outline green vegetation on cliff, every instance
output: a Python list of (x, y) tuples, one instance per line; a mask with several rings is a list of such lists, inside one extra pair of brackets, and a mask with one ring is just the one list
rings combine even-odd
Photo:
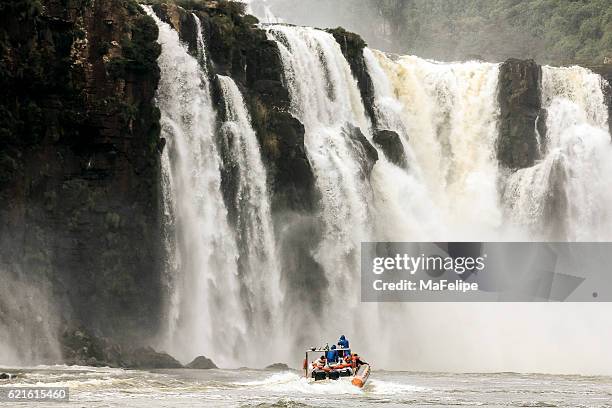
[(510, 57), (521, 58), (533, 58), (542, 63), (580, 63), (585, 64), (602, 63), (605, 57), (612, 57), (612, 2), (608, 0), (371, 0), (339, 0), (332, 2), (324, 0), (312, 0), (301, 2), (278, 0), (268, 0), (275, 12), (295, 23), (322, 26), (333, 26), (342, 25), (363, 35), (372, 46), (388, 51), (413, 54), (423, 57), (444, 60), (462, 59), (479, 56), (485, 59), (501, 61)]

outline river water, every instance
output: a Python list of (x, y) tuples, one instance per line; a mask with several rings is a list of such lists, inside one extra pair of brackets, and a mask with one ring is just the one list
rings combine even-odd
[[(38, 407), (50, 405), (54, 407), (257, 407), (324, 407), (339, 406), (362, 407), (376, 406), (395, 407), (405, 406), (422, 407), (463, 406), (510, 407), (612, 407), (612, 377), (503, 373), (463, 374), (402, 372), (375, 370), (363, 390), (359, 390), (346, 380), (311, 383), (297, 371), (278, 372), (248, 369), (224, 370), (162, 370), (153, 372), (105, 368), (54, 366), (40, 366), (27, 369), (0, 369), (21, 374), (19, 379), (13, 380), (0, 380), (0, 386), (54, 386), (70, 388), (70, 401), (66, 403), (19, 403), (18, 407)], [(10, 403), (0, 403), (0, 406), (15, 406)]]

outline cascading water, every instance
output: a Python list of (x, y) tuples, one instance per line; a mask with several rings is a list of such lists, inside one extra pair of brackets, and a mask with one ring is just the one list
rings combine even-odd
[[(185, 362), (198, 354), (215, 355), (220, 364), (233, 365), (246, 329), (243, 310), (239, 304), (238, 253), (234, 234), (227, 222), (227, 213), (221, 192), (220, 161), (214, 139), (215, 113), (213, 109), (207, 77), (196, 59), (189, 55), (185, 47), (180, 43), (178, 35), (169, 25), (163, 22), (147, 6), (146, 11), (156, 22), (159, 28), (159, 42), (163, 47), (158, 61), (162, 73), (156, 99), (161, 112), (162, 136), (168, 141), (162, 162), (165, 176), (164, 195), (172, 204), (168, 208), (174, 212), (174, 242), (178, 273), (175, 279), (173, 308), (168, 317), (176, 320), (170, 324), (166, 342), (169, 351)], [(230, 314), (233, 319), (225, 319)]]
[[(166, 245), (168, 251), (169, 287), (167, 338), (161, 341), (181, 360), (186, 361), (200, 354), (213, 356), (223, 366), (236, 365), (238, 361), (256, 366), (270, 362), (266, 356), (280, 346), (271, 333), (281, 334), (276, 325), (283, 298), (280, 288), (280, 271), (272, 221), (266, 173), (255, 132), (251, 125), (251, 120), (240, 91), (232, 79), (224, 76), (217, 77), (224, 104), (223, 119), (217, 137), (215, 125), (217, 118), (211, 98), (207, 68), (207, 55), (199, 18), (192, 14), (198, 29), (196, 59), (189, 55), (172, 28), (149, 11), (159, 25), (162, 50), (159, 62), (162, 73), (157, 99), (162, 115), (162, 134), (169, 142), (162, 158), (162, 177), (164, 184), (164, 209), (168, 223)], [(246, 339), (251, 347), (258, 347), (259, 353), (243, 353)], [(223, 187), (222, 171), (232, 175)], [(232, 190), (231, 201), (223, 194)]]
[[(383, 121), (400, 133), (409, 135), (414, 169), (422, 179), (431, 201), (437, 208), (439, 224), (431, 230), (437, 236), (412, 237), (412, 239), (465, 240), (482, 240), (496, 235), (503, 219), (498, 198), (497, 180), (498, 173), (494, 147), (497, 135), (499, 109), (497, 99), (498, 65), (478, 62), (452, 63), (441, 63), (425, 60), (412, 56), (403, 56), (394, 61), (382, 53), (373, 50), (374, 58), (366, 51), (365, 56), (373, 78), (380, 77), (380, 68), (389, 83), (378, 85), (378, 92), (391, 93), (383, 89), (390, 86), (396, 100), (378, 96), (379, 112), (386, 111)], [(445, 226), (441, 231), (440, 224)]]
[[(376, 238), (389, 239), (402, 235), (398, 231), (406, 232), (400, 219), (390, 220), (412, 203), (399, 201), (409, 185), (407, 172), (390, 163), (379, 150), (379, 159), (372, 169), (370, 181), (364, 171), (363, 143), (372, 141), (371, 128), (356, 81), (338, 44), (330, 33), (311, 28), (282, 26), (267, 26), (269, 37), (277, 42), (281, 53), (286, 84), (290, 91), (292, 113), (305, 125), (305, 143), (308, 156), (315, 173), (317, 187), (321, 194), (320, 215), (323, 225), (322, 237), (314, 256), (322, 269), (323, 277), (310, 288), (301, 288), (314, 292), (324, 289), (323, 301), (320, 309), (314, 311), (313, 320), (298, 319), (304, 327), (313, 328), (300, 341), (319, 341), (337, 336), (339, 331), (349, 334), (360, 333), (358, 345), (373, 350), (380, 346), (378, 336), (385, 334), (391, 335), (391, 326), (383, 325), (378, 304), (364, 305), (359, 302), (359, 271), (360, 243)], [(303, 309), (309, 310), (314, 302), (306, 298)], [(393, 225), (398, 225), (395, 235), (382, 229), (391, 229)], [(402, 313), (393, 314), (401, 319)]]
[(368, 240), (371, 235), (370, 215), (368, 205), (370, 194), (362, 173), (356, 146), (351, 134), (351, 126), (356, 126), (366, 132), (369, 126), (356, 82), (338, 44), (331, 34), (311, 28), (275, 25), (267, 27), (269, 37), (278, 43), (284, 67), (286, 84), (290, 91), (292, 113), (304, 124), (306, 150), (315, 172), (317, 187), (321, 194), (321, 214), (324, 226), (323, 238), (315, 257), (327, 273), (330, 293), (348, 293), (357, 287), (353, 278), (358, 266), (360, 242)]
[(281, 309), (283, 296), (280, 287), (280, 269), (273, 228), (266, 172), (263, 164), (256, 134), (251, 125), (251, 120), (240, 91), (234, 81), (229, 77), (219, 75), (218, 79), (222, 91), (225, 109), (225, 121), (221, 127), (221, 137), (224, 153), (224, 166), (231, 167), (236, 170), (234, 206), (236, 213), (237, 241), (240, 255), (242, 298), (248, 314), (250, 340), (262, 353), (256, 353), (257, 361), (261, 364), (270, 363), (262, 357), (273, 350), (277, 356), (283, 354), (278, 352), (279, 346), (273, 340), (278, 332), (278, 314)]
[(612, 148), (608, 131), (608, 115), (603, 93), (603, 85), (601, 77), (581, 67), (557, 68), (543, 66), (542, 93), (543, 105), (547, 111), (546, 128), (546, 137), (543, 141), (543, 156), (541, 161), (532, 167), (519, 170), (509, 177), (503, 200), (508, 206), (514, 222), (530, 227), (533, 235), (540, 239), (566, 240), (573, 241), (608, 240), (612, 239), (612, 218), (610, 212), (612, 205), (612, 194), (609, 187), (612, 180)]
[(375, 51), (365, 48), (364, 57), (374, 90), (374, 110), (379, 129), (394, 130), (399, 136), (407, 158), (408, 169), (402, 169), (392, 165), (381, 155), (371, 177), (377, 211), (377, 224), (383, 226), (377, 230), (377, 239), (384, 241), (402, 241), (409, 237), (422, 240), (433, 239), (442, 235), (443, 227), (440, 222), (440, 217), (435, 205), (431, 200), (431, 194), (424, 182), (422, 172), (409, 141), (410, 136), (403, 112), (404, 108), (401, 102), (397, 99), (392, 85), (375, 55)]

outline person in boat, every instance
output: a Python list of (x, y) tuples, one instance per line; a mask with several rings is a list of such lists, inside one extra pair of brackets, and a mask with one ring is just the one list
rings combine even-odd
[(354, 353), (352, 355), (352, 365), (355, 370), (357, 370), (361, 365), (368, 364), (368, 363), (362, 360), (361, 359), (358, 354)]
[(328, 364), (337, 363), (338, 361), (338, 352), (335, 345), (332, 345), (330, 350), (326, 352), (327, 356), (326, 356)]
[(327, 361), (325, 355), (321, 355), (321, 357), (312, 363), (313, 369), (322, 369), (327, 365)]
[(342, 351), (342, 355), (350, 355), (351, 353), (350, 354), (349, 342), (344, 335), (341, 335), (337, 343), (339, 347), (344, 349), (348, 349), (349, 350), (344, 350)]

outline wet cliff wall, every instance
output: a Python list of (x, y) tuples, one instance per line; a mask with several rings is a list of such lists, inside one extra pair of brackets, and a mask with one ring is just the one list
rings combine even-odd
[[(540, 149), (544, 152), (546, 141), (546, 110), (542, 105), (541, 93), (542, 77), (542, 67), (533, 60), (509, 59), (500, 65), (498, 99), (500, 107), (500, 126), (497, 144), (497, 157), (501, 165), (510, 169), (518, 169), (532, 166), (540, 157), (537, 143), (541, 144)], [(609, 113), (608, 118), (609, 127), (612, 132), (612, 65), (584, 66), (602, 76), (604, 92)]]
[(20, 281), (32, 286), (44, 286), (60, 312), (58, 332), (81, 326), (98, 333), (119, 338), (131, 337), (154, 332), (157, 324), (159, 285), (159, 149), (159, 114), (153, 99), (159, 76), (156, 60), (159, 50), (156, 25), (133, 0), (43, 0), (22, 0), (0, 4), (0, 215), (0, 279)]

